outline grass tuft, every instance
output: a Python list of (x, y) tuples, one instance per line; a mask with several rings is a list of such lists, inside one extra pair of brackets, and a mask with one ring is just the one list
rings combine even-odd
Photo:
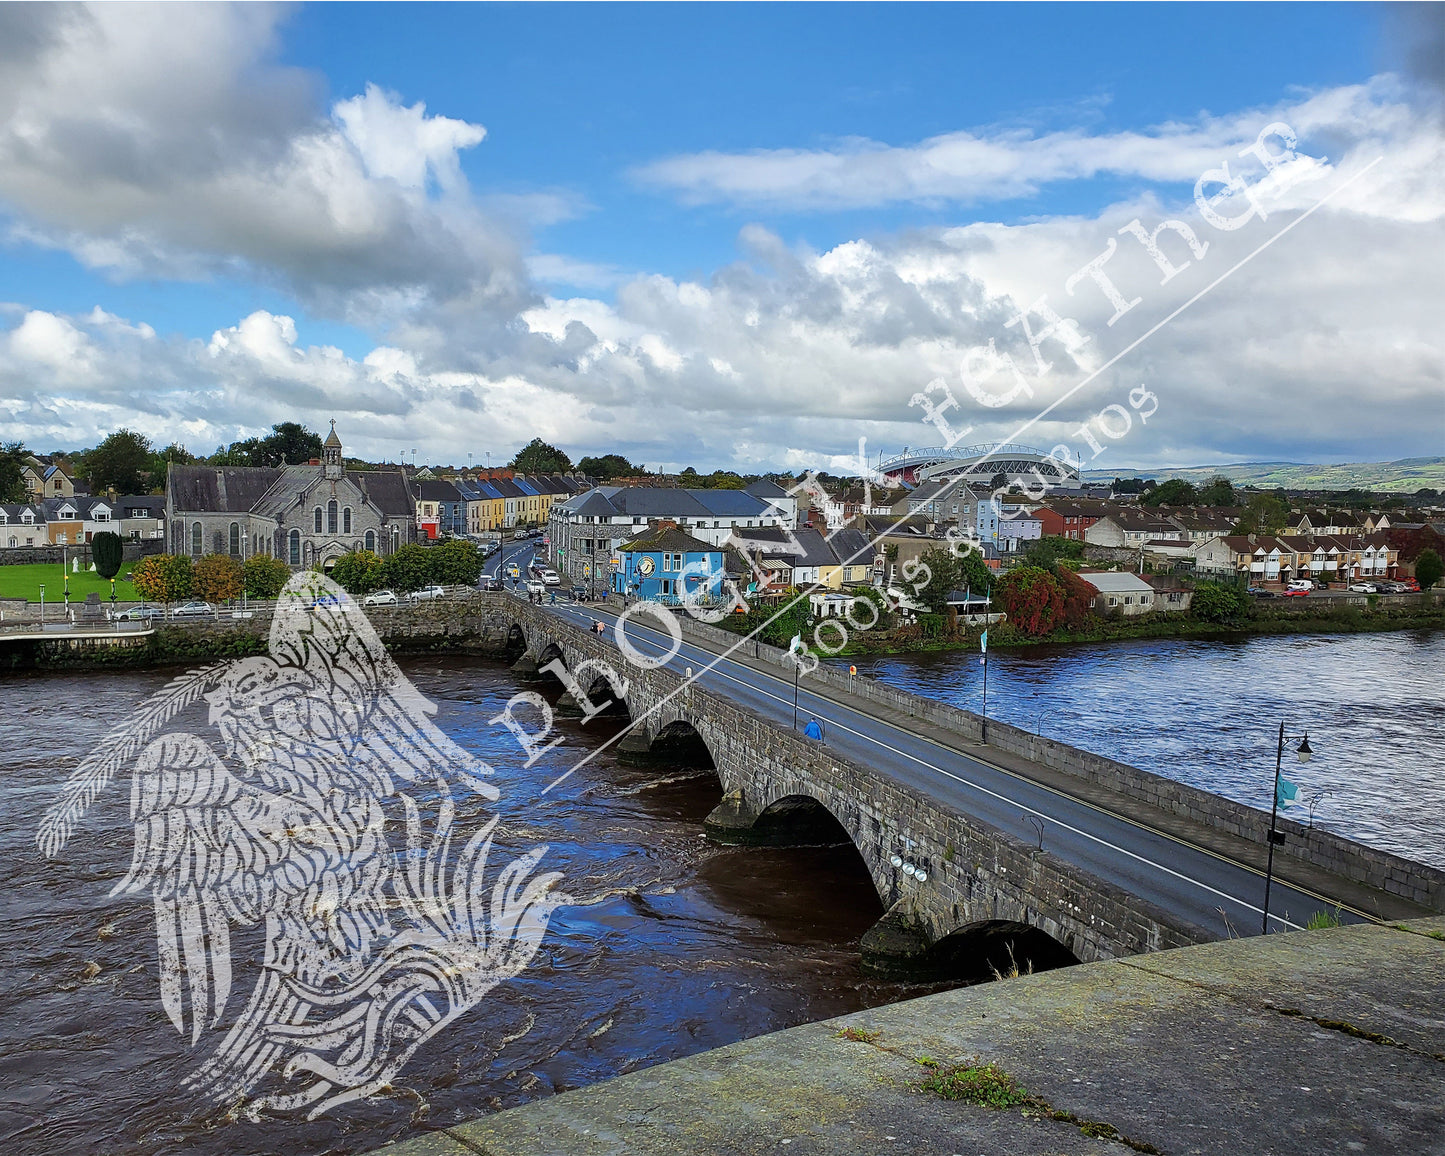
[(852, 1026), (848, 1026), (840, 1030), (837, 1034), (840, 1038), (855, 1042), (870, 1044), (875, 1043), (881, 1036), (881, 1031), (872, 1031)]
[(930, 1075), (921, 1082), (921, 1088), (947, 1100), (964, 1102), (984, 1107), (999, 1109), (1019, 1106), (1029, 1101), (1029, 1096), (1013, 1077), (991, 1062), (985, 1063), (975, 1059), (972, 1063), (945, 1067), (924, 1056), (919, 1062), (930, 1069)]

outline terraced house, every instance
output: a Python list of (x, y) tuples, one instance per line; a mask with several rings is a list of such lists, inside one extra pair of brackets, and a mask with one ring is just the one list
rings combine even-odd
[(333, 422), (320, 459), (304, 464), (269, 467), (170, 466), (167, 479), (166, 508), (171, 552), (196, 556), (220, 552), (241, 560), (259, 553), (277, 557), (296, 568), (318, 565), (327, 569), (340, 555), (362, 548), (386, 555), (417, 538), (415, 497), (401, 470), (347, 471), (342, 464), (342, 445)]

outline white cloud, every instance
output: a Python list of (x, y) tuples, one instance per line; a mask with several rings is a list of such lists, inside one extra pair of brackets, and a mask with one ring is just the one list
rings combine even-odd
[[(903, 149), (856, 142), (830, 149), (674, 159), (648, 169), (648, 178), (695, 198), (817, 207), (1001, 196), (1109, 172), (1167, 183), (1170, 191), (1087, 214), (1008, 224), (985, 222), (854, 239), (819, 253), (751, 223), (738, 232), (742, 259), (702, 279), (626, 273), (548, 252), (522, 256), (525, 224), (585, 211), (583, 200), (567, 193), (474, 195), (461, 176), (459, 156), (483, 142), (483, 128), (371, 87), (326, 111), (306, 76), (274, 63), (277, 12), (265, 7), (0, 8), (0, 199), (12, 210), (11, 236), (68, 248), (80, 261), (114, 275), (227, 277), (285, 285), (308, 307), (371, 329), (379, 343), (361, 358), (309, 339), (306, 321), (258, 310), (211, 334), (161, 338), (143, 318), (120, 318), (112, 304), (74, 315), (0, 306), (0, 428), (40, 448), (86, 445), (120, 424), (203, 451), (291, 419), (322, 429), (332, 416), (355, 451), (387, 459), (414, 445), (433, 459), (502, 458), (537, 434), (579, 453), (615, 450), (652, 465), (828, 465), (866, 436), (874, 450), (939, 441), (908, 400), (934, 377), (952, 381), (961, 406), (948, 416), (977, 442), (1003, 438), (1330, 189), (1385, 158), (1356, 184), (1021, 438), (1035, 444), (1073, 443), (1081, 421), (1143, 382), (1160, 395), (1160, 413), (1100, 457), (1098, 465), (1251, 457), (1398, 456), (1437, 449), (1442, 391), (1438, 254), (1445, 243), (1445, 156), (1439, 124), (1388, 80), (1301, 97), (1266, 110), (1117, 135), (957, 133)], [(1307, 151), (1330, 159), (1246, 227), (1228, 234), (1206, 226), (1176, 184), (1235, 156), (1270, 119), (1289, 120)], [(987, 410), (969, 401), (957, 374), (963, 353), (990, 340), (1031, 366), (1020, 331), (1006, 322), (1041, 294), (1092, 338), (1074, 353), (1048, 343), (1053, 369), (1013, 405)], [(1182, 215), (1211, 243), (1209, 253), (1166, 286), (1139, 244), (1117, 231), (1136, 216), (1150, 225)], [(1114, 238), (1120, 246), (1107, 271), (1141, 305), (1111, 329), (1111, 307), (1089, 281), (1067, 295), (1063, 282)], [(580, 295), (534, 293), (531, 278)]]
[(219, 274), (277, 284), (317, 309), (379, 325), (459, 298), (508, 318), (530, 301), (518, 240), (512, 230), (480, 212), (461, 175), (459, 154), (484, 140), (484, 128), (407, 104), (374, 86), (327, 111), (318, 106), (313, 77), (273, 62), (280, 7), (214, 4), (0, 8), (0, 42), (23, 23), (30, 34), (0, 75), (0, 201), (14, 214), (13, 237), (67, 249), (86, 265), (110, 275), (196, 278)]
[(1227, 160), (1234, 172), (1242, 168), (1238, 151), (1255, 143), (1258, 132), (1271, 122), (1284, 121), (1300, 135), (1303, 151), (1324, 157), (1393, 134), (1417, 115), (1396, 80), (1383, 76), (1369, 85), (1333, 89), (1263, 110), (1244, 110), (1224, 116), (1202, 116), (1193, 124), (1167, 123), (1149, 131), (1095, 133), (1080, 129), (1034, 135), (1020, 128), (950, 132), (910, 145), (890, 145), (864, 138), (846, 138), (827, 147), (770, 149), (730, 153), (711, 151), (674, 156), (639, 167), (633, 175), (643, 185), (673, 191), (687, 203), (721, 203), (811, 211), (842, 210), (904, 202), (967, 204), (1032, 196), (1047, 185), (1108, 175), (1164, 184), (1194, 181)]

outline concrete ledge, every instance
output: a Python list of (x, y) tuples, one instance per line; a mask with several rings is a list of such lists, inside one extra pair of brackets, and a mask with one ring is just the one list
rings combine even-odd
[[(1127, 1153), (1118, 1142), (1091, 1138), (1080, 1124), (1108, 1125), (1143, 1150), (1175, 1154), (1441, 1153), (1445, 1135), (1445, 940), (1445, 918), (1394, 927), (1363, 925), (1203, 945), (957, 990), (745, 1041), (384, 1148), (396, 1156), (483, 1153), (493, 1156), (593, 1156), (772, 1153), (867, 1156), (889, 1153)], [(991, 1060), (1071, 1122), (1013, 1108), (995, 1109), (942, 1099), (919, 1088), (922, 1056), (944, 1064)], [(844, 1027), (857, 1028), (859, 1041), (838, 1034)]]

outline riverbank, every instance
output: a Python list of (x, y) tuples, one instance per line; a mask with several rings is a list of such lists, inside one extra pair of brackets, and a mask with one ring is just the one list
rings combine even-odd
[[(1046, 645), (1165, 639), (1237, 641), (1251, 637), (1273, 635), (1337, 635), (1392, 631), (1445, 629), (1445, 600), (1435, 593), (1427, 603), (1413, 598), (1408, 604), (1377, 600), (1377, 605), (1340, 604), (1326, 609), (1307, 605), (1253, 605), (1248, 615), (1218, 623), (1199, 620), (1184, 614), (1150, 614), (1128, 619), (1105, 620), (1097, 617), (1081, 628), (1058, 630), (1042, 636), (1031, 636), (1005, 623), (988, 628), (990, 648), (1023, 648)], [(941, 615), (924, 615), (923, 619), (938, 619), (887, 632), (850, 631), (849, 644), (836, 654), (842, 657), (978, 649), (981, 628), (964, 628), (950, 635)]]
[(1294, 1154), (1437, 1151), (1445, 1117), (1439, 1090), (1445, 1031), (1437, 1010), (1445, 993), (1445, 917), (1398, 925), (1363, 925), (1222, 942), (1087, 965), (937, 994), (760, 1037), (458, 1125), (438, 1126), (384, 1152), (393, 1156), (603, 1156), (787, 1152), (792, 1156), (875, 1156), (880, 1152), (1075, 1154), (1109, 1151)]

